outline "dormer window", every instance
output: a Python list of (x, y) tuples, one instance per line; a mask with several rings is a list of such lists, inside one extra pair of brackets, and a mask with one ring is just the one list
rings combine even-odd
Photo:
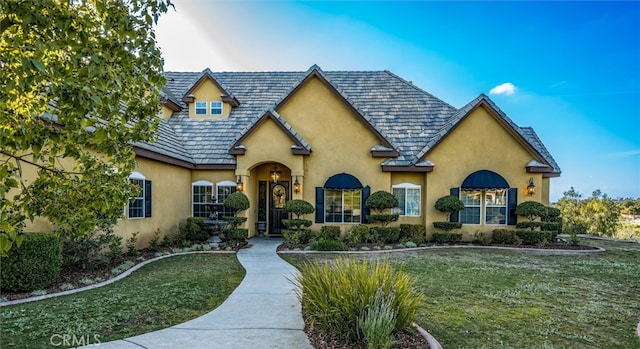
[(196, 103), (195, 101), (195, 114), (198, 115), (206, 115), (207, 113), (207, 102), (201, 102), (197, 101)]
[(214, 101), (215, 102), (210, 102), (210, 114), (213, 115), (222, 115), (223, 113), (223, 104), (222, 102)]

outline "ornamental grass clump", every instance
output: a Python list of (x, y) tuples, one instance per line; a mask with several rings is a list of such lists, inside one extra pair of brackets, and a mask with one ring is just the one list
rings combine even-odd
[(360, 320), (376, 301), (376, 295), (381, 292), (385, 295), (395, 294), (389, 301), (389, 307), (396, 313), (393, 328), (393, 333), (409, 326), (415, 315), (418, 308), (423, 301), (423, 296), (415, 289), (413, 280), (402, 270), (393, 269), (389, 260), (374, 262), (352, 260), (343, 258), (330, 262), (316, 262), (304, 264), (297, 279), (300, 286), (297, 291), (300, 300), (307, 320), (314, 329), (325, 334), (338, 337), (347, 341), (357, 341), (362, 339), (363, 330), (360, 326)]
[(391, 348), (396, 341), (393, 335), (395, 326), (397, 321), (397, 311), (393, 306), (393, 300), (396, 292), (392, 291), (389, 295), (385, 295), (379, 287), (372, 302), (363, 313), (359, 319), (359, 325), (367, 345), (367, 349), (384, 349)]

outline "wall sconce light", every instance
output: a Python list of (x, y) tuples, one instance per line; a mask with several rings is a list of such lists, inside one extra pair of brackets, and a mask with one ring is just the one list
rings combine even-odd
[(236, 183), (236, 187), (237, 191), (243, 192), (243, 186), (242, 177), (240, 176), (239, 175)]
[(272, 170), (270, 171), (270, 175), (273, 182), (276, 183), (278, 182), (281, 174), (281, 172), (278, 168), (277, 164), (274, 164), (274, 166)]
[(526, 194), (529, 196), (533, 196), (535, 193), (535, 185), (532, 177), (530, 177), (529, 182), (526, 188)]
[(295, 180), (293, 186), (294, 193), (299, 193), (301, 189), (301, 186), (298, 180), (298, 178), (296, 175)]

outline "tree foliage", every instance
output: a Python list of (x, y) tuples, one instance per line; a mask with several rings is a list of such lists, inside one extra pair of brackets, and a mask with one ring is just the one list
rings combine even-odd
[(615, 201), (610, 198), (599, 190), (594, 191), (591, 197), (583, 200), (581, 194), (577, 192), (572, 186), (557, 203), (556, 206), (562, 213), (563, 231), (573, 235), (578, 234), (588, 234), (608, 236), (614, 236), (620, 223), (620, 208)]
[(6, 254), (13, 242), (17, 242), (26, 220), (39, 216), (45, 217), (65, 233), (80, 236), (91, 232), (99, 218), (120, 216), (132, 189), (127, 178), (135, 165), (131, 144), (135, 142), (152, 142), (155, 136), (160, 90), (164, 83), (161, 57), (152, 29), (159, 16), (167, 11), (171, 0), (79, 0), (75, 1), (53, 0), (21, 1), (0, 0), (0, 174), (0, 254)]
[(305, 214), (312, 214), (315, 210), (312, 204), (306, 201), (297, 199), (295, 200), (290, 200), (285, 203), (283, 208), (285, 212), (295, 214), (298, 219)]
[(517, 205), (515, 213), (519, 216), (525, 217), (531, 222), (535, 220), (536, 218), (545, 216), (547, 213), (547, 207), (540, 203), (535, 201), (526, 201)]
[(392, 194), (386, 191), (377, 191), (371, 194), (365, 203), (365, 206), (373, 210), (382, 211), (393, 208), (397, 207), (398, 203), (398, 199)]
[(236, 215), (240, 212), (246, 210), (250, 208), (250, 203), (248, 198), (243, 192), (237, 191), (228, 196), (224, 202), (224, 206), (233, 210)]

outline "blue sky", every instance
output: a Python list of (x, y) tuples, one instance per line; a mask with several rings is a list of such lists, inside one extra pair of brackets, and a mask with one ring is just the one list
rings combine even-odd
[(572, 186), (586, 197), (598, 188), (612, 197), (640, 197), (640, 2), (466, 2), (296, 1), (236, 1), (174, 0), (176, 8), (160, 19), (156, 33), (167, 71), (200, 71), (207, 67), (215, 71), (305, 71), (315, 63), (325, 70), (389, 70), (456, 107), (461, 107), (482, 93), (489, 95), (518, 125), (533, 127), (561, 167), (563, 175), (552, 180), (551, 199), (555, 201)]

